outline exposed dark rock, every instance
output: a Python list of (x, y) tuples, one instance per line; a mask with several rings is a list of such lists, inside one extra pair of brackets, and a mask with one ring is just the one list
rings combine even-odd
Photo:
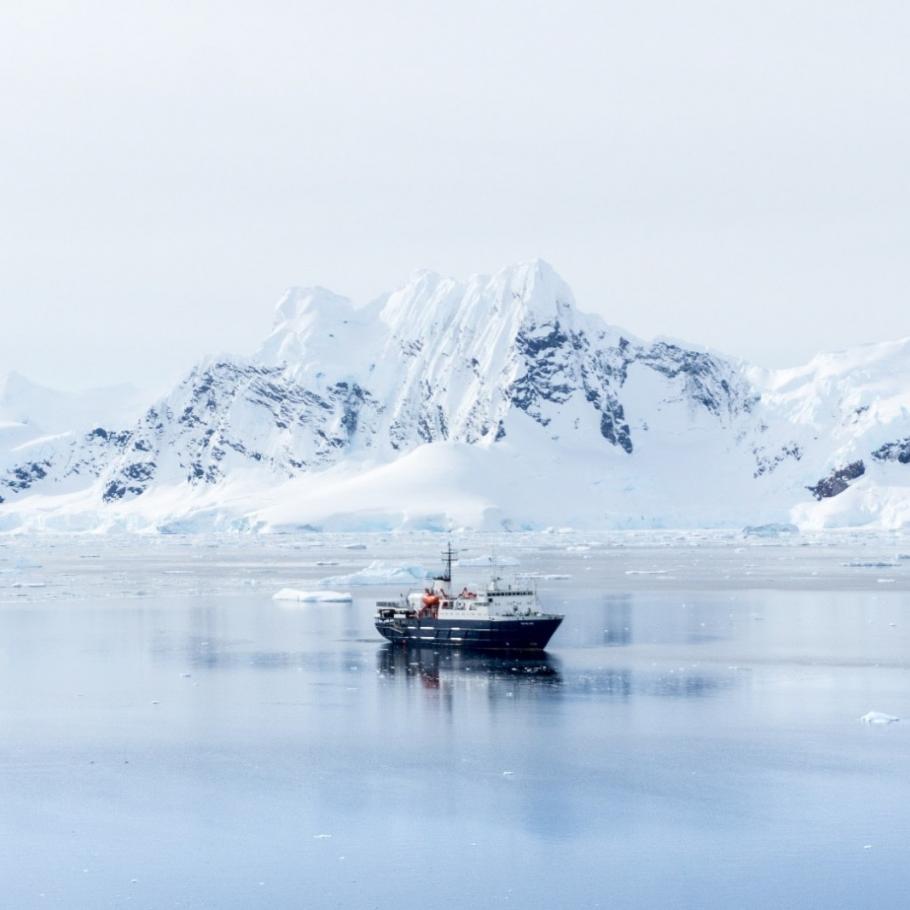
[(144, 488), (133, 485), (128, 485), (118, 481), (111, 481), (106, 487), (102, 497), (105, 502), (112, 502), (122, 499), (128, 495), (138, 496), (144, 492)]
[(144, 482), (149, 480), (154, 474), (156, 466), (154, 462), (146, 462), (144, 463), (134, 463), (129, 465), (123, 469), (123, 475), (131, 480)]
[(872, 452), (872, 457), (879, 461), (896, 461), (902, 464), (910, 464), (910, 436), (904, 439), (885, 444)]
[(47, 460), (29, 462), (15, 467), (10, 470), (2, 484), (13, 492), (20, 493), (31, 488), (33, 484), (47, 477), (53, 463)]
[(507, 396), (513, 406), (525, 412), (544, 427), (551, 421), (541, 411), (542, 402), (562, 404), (572, 395), (574, 388), (569, 379), (565, 345), (571, 350), (570, 337), (560, 329), (560, 322), (556, 321), (539, 326), (533, 324), (522, 327), (516, 338), (515, 345), (517, 353), (522, 357), (525, 373), (514, 381), (507, 391)]
[(340, 423), (346, 434), (348, 442), (352, 439), (357, 432), (361, 410), (372, 397), (357, 383), (338, 382), (333, 388), (333, 397), (340, 403), (342, 410)]
[(663, 342), (657, 342), (634, 358), (670, 379), (682, 374), (685, 378), (686, 391), (689, 397), (717, 416), (724, 414), (733, 415), (739, 410), (750, 413), (759, 398), (741, 387), (734, 390), (730, 381), (732, 376), (728, 365), (707, 353), (682, 349), (676, 345)]
[(131, 439), (133, 434), (129, 431), (123, 431), (119, 432), (107, 430), (101, 427), (97, 427), (86, 435), (86, 442), (91, 442), (99, 440), (109, 443), (113, 446), (121, 449), (125, 447)]
[(799, 462), (803, 456), (802, 448), (796, 443), (789, 443), (772, 455), (763, 455), (761, 448), (754, 448), (753, 453), (756, 458), (757, 467), (753, 473), (753, 477), (757, 478), (767, 473), (773, 472), (784, 460), (791, 459)]
[(865, 472), (865, 465), (861, 459), (836, 470), (826, 477), (819, 480), (817, 484), (807, 487), (816, 499), (820, 500), (838, 495), (848, 488), (850, 481), (862, 476)]
[(551, 323), (543, 325), (551, 330), (543, 335), (533, 335), (522, 329), (516, 339), (516, 347), (525, 355), (535, 358), (542, 352), (558, 348), (565, 344), (569, 341), (569, 337), (561, 329), (558, 319)]

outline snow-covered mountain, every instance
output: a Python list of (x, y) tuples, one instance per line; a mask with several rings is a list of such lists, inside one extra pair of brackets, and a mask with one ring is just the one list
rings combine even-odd
[(112, 422), (100, 414), (77, 433), (18, 437), (0, 451), (0, 527), (181, 529), (246, 528), (542, 527), (549, 525), (588, 527), (712, 526), (784, 521), (812, 527), (871, 523), (895, 528), (910, 521), (910, 339), (819, 357), (801, 369), (766, 371), (684, 344), (662, 340), (646, 342), (577, 309), (569, 287), (545, 262), (533, 261), (461, 282), (426, 271), (364, 308), (321, 288), (291, 289), (278, 305), (271, 333), (252, 357), (219, 356), (202, 361), (174, 390), (131, 423)]
[(10, 451), (27, 444), (39, 441), (61, 440), (84, 431), (87, 426), (98, 424), (109, 426), (127, 425), (139, 415), (147, 404), (135, 387), (128, 385), (97, 388), (79, 392), (62, 392), (42, 386), (15, 372), (11, 372), (0, 378), (0, 464), (18, 458)]

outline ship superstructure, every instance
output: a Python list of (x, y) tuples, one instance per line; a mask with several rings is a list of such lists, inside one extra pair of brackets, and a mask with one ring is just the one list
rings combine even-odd
[(485, 586), (478, 588), (465, 585), (457, 594), (452, 589), (452, 570), (456, 554), (450, 544), (443, 555), (444, 568), (423, 591), (410, 592), (397, 600), (382, 600), (377, 602), (376, 629), (391, 642), (502, 650), (543, 650), (564, 618), (560, 615), (541, 611), (536, 591), (529, 586), (507, 582), (494, 573)]

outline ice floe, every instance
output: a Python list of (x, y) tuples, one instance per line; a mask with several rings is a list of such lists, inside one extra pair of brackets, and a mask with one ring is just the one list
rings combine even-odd
[(899, 717), (885, 713), (876, 711), (870, 711), (860, 718), (861, 722), (872, 725), (887, 725), (900, 721)]
[(870, 561), (866, 562), (860, 561), (851, 561), (843, 563), (844, 567), (858, 568), (895, 568), (897, 563), (881, 561)]
[(273, 599), (281, 601), (310, 602), (326, 602), (330, 603), (339, 602), (350, 602), (353, 596), (349, 593), (326, 590), (311, 592), (298, 590), (290, 588), (284, 588), (273, 595)]
[(799, 529), (796, 525), (787, 523), (770, 523), (766, 524), (749, 526), (744, 527), (742, 532), (744, 536), (749, 537), (772, 538), (787, 535), (799, 535)]

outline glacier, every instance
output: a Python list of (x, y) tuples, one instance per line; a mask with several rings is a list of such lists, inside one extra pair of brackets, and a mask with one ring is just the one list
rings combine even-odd
[(278, 303), (271, 331), (253, 354), (211, 356), (199, 362), (167, 395), (141, 407), (130, 390), (104, 390), (83, 398), (42, 390), (13, 374), (0, 392), (0, 531), (152, 532), (243, 531), (535, 530), (565, 526), (583, 529), (712, 528), (776, 525), (808, 530), (854, 527), (894, 529), (910, 525), (910, 338), (818, 356), (801, 368), (769, 370), (673, 339), (644, 340), (578, 308), (568, 284), (543, 260), (534, 260), (461, 281), (428, 271), (416, 272), (404, 285), (362, 307), (321, 287), (293, 288)]

